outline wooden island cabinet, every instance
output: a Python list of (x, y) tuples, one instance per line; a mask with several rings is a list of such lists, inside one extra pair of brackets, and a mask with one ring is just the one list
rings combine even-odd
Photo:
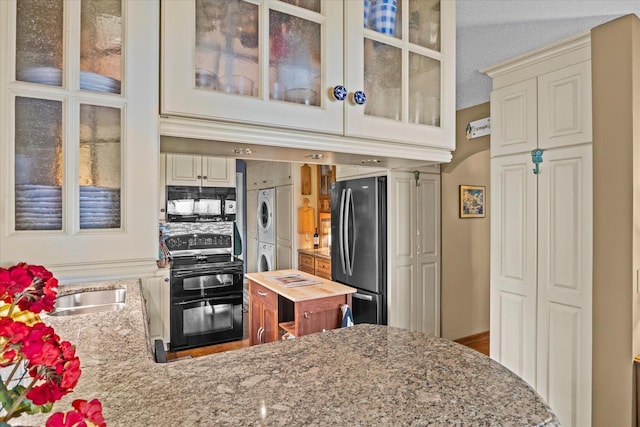
[(313, 249), (298, 249), (298, 267), (301, 271), (321, 277), (326, 279), (331, 280), (331, 257), (330, 248), (326, 247), (327, 248)]
[[(249, 282), (249, 333), (250, 345), (262, 344), (279, 340), (286, 333), (293, 337), (297, 337), (327, 330), (339, 328), (342, 322), (342, 312), (340, 308), (343, 304), (351, 305), (351, 295), (356, 289), (296, 270), (280, 270), (268, 272), (245, 274)], [(289, 277), (291, 283), (298, 281), (310, 281), (314, 283), (288, 287), (282, 283)]]

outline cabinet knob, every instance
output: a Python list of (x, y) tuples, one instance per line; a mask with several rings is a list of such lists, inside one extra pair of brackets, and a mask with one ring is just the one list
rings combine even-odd
[(366, 100), (366, 95), (363, 91), (357, 90), (359, 91), (355, 91), (353, 95), (354, 96), (354, 100), (356, 104), (361, 105), (365, 104)]
[(164, 278), (165, 283), (166, 282), (169, 282), (171, 280), (168, 278)]
[(203, 176), (199, 175), (198, 174), (197, 179), (202, 179), (202, 177)]
[(341, 85), (338, 85), (334, 87), (333, 92), (334, 98), (342, 102), (347, 96), (347, 91), (345, 87)]
[(207, 176), (203, 176), (202, 179), (207, 180)]
[(164, 213), (166, 211), (165, 208), (161, 208), (160, 211), (160, 212)]

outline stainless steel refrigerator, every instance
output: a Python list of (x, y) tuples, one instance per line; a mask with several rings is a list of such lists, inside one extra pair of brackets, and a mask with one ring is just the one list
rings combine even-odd
[(331, 256), (332, 280), (358, 289), (352, 299), (352, 313), (355, 323), (387, 324), (386, 301), (387, 285), (386, 256), (387, 252), (386, 203), (386, 177), (370, 177), (331, 183), (331, 233), (332, 237)]

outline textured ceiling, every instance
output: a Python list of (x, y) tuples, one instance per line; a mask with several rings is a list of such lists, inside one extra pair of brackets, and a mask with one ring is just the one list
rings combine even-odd
[(456, 7), (457, 32), (456, 73), (457, 84), (456, 95), (456, 110), (488, 102), (491, 89), (491, 79), (479, 71), (480, 70), (562, 39), (585, 31), (621, 16), (634, 13), (640, 17), (640, 0), (457, 0)]

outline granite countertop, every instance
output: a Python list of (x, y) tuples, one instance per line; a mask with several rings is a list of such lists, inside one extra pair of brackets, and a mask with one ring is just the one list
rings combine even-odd
[[(60, 336), (77, 344), (83, 372), (75, 391), (54, 405), (54, 410), (69, 410), (71, 400), (99, 398), (103, 405), (103, 412), (108, 426), (319, 425), (342, 425), (359, 426), (388, 425), (487, 426), (491, 425), (528, 426), (559, 426), (557, 419), (535, 391), (510, 371), (483, 355), (453, 342), (420, 333), (379, 325), (360, 325), (305, 336), (295, 339), (163, 364), (155, 364), (152, 359), (139, 281), (123, 281), (85, 285), (89, 287), (127, 287), (127, 307), (119, 311), (63, 317), (44, 317), (45, 322), (53, 325)], [(44, 424), (44, 417), (19, 418), (22, 424)]]
[(331, 257), (331, 251), (330, 247), (322, 247), (324, 248), (314, 249), (298, 249), (298, 252), (301, 253), (307, 254), (313, 256), (325, 258), (330, 259)]
[[(258, 273), (246, 273), (245, 277), (286, 298), (293, 302), (297, 302), (355, 293), (357, 289), (294, 269), (288, 269)], [(305, 280), (309, 280), (318, 284), (316, 284), (293, 287), (288, 288), (274, 281), (274, 276), (289, 276), (292, 275), (298, 276)]]

